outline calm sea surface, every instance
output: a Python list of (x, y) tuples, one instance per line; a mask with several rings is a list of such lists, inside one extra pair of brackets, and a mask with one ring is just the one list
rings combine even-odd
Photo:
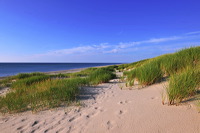
[(39, 72), (57, 71), (61, 70), (65, 70), (81, 68), (92, 67), (99, 66), (112, 65), (117, 64), (121, 64), (119, 63), (0, 63), (0, 77), (15, 75), (19, 73)]

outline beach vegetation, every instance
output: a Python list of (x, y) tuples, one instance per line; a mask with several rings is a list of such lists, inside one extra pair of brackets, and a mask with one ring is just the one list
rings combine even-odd
[[(107, 82), (111, 79), (115, 77), (114, 71), (115, 67), (104, 67), (102, 68), (89, 68), (77, 73), (69, 74), (63, 74), (49, 75), (42, 73), (19, 74), (15, 76), (10, 77), (4, 81), (1, 80), (1, 83), (6, 82), (10, 82), (11, 91), (4, 96), (0, 96), (0, 112), (5, 113), (13, 113), (25, 111), (29, 110), (34, 111), (38, 111), (61, 106), (66, 106), (76, 101), (76, 99), (80, 92), (80, 90), (83, 86), (96, 85)], [(16, 80), (12, 83), (11, 80)]]
[(112, 71), (110, 68), (100, 68), (96, 70), (91, 73), (88, 77), (88, 79), (91, 85), (96, 85), (101, 83), (105, 83), (112, 79), (116, 77), (116, 76)]
[(142, 65), (143, 64), (147, 61), (151, 59), (145, 59), (143, 60), (142, 60), (135, 62), (127, 64), (122, 64), (117, 66), (116, 69), (122, 72), (126, 72), (126, 70), (131, 70)]
[(34, 76), (43, 76), (46, 74), (38, 72), (33, 72), (35, 73), (21, 73), (15, 76), (13, 76), (13, 78), (18, 79), (22, 79)]
[(126, 81), (126, 85), (128, 86), (132, 86), (134, 85), (134, 81), (138, 81), (139, 82), (141, 86), (145, 86), (149, 85), (165, 80), (169, 80), (169, 86), (166, 87), (167, 97), (168, 95), (169, 104), (172, 104), (180, 102), (185, 99), (189, 97), (193, 96), (199, 87), (200, 77), (199, 73), (200, 63), (200, 47), (192, 47), (187, 49), (183, 49), (175, 53), (171, 54), (167, 54), (156, 57), (145, 61), (140, 65), (134, 68), (133, 70), (124, 72), (124, 74)]
[(188, 97), (194, 96), (197, 92), (200, 86), (200, 71), (194, 70), (195, 69), (190, 69), (186, 71), (179, 74), (173, 75), (170, 77), (169, 81), (169, 85), (166, 90), (167, 90), (167, 92), (169, 104), (174, 104), (179, 103), (185, 99), (190, 98)]

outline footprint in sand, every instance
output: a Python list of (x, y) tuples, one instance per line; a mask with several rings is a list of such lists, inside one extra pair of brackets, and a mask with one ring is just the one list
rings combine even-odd
[(117, 103), (119, 104), (123, 104), (123, 102), (121, 101), (119, 102)]
[(71, 125), (68, 129), (67, 133), (70, 133), (72, 128)]
[(23, 122), (27, 119), (22, 119), (21, 122)]
[(40, 122), (38, 121), (34, 121), (34, 124), (33, 122), (32, 127), (38, 124)]
[(116, 114), (119, 118), (121, 114), (122, 115), (126, 113), (126, 110), (119, 110), (114, 113)]
[(16, 129), (19, 130), (20, 130), (24, 127), (22, 126), (21, 126)]
[(113, 128), (114, 126), (113, 122), (112, 121), (108, 121), (107, 120), (106, 125), (107, 130), (109, 130)]
[(151, 97), (152, 101), (154, 99), (158, 99), (158, 97)]
[(121, 111), (123, 110), (119, 110), (118, 114), (121, 115), (125, 112)]
[(101, 107), (96, 107), (93, 109), (100, 111), (98, 112), (103, 112), (105, 110)]
[[(36, 131), (34, 130), (33, 130), (29, 133), (34, 133)], [(45, 133), (46, 133), (46, 132), (45, 131)]]
[(118, 102), (118, 104), (123, 105), (131, 102), (127, 100), (125, 100), (123, 101)]
[(8, 118), (2, 118), (0, 124), (8, 121), (10, 119)]
[(95, 109), (95, 111), (89, 113), (85, 115), (84, 116), (88, 119), (97, 115), (99, 113), (96, 111), (98, 109)]
[(69, 119), (68, 122), (73, 122), (71, 121), (75, 120), (75, 117), (73, 117)]

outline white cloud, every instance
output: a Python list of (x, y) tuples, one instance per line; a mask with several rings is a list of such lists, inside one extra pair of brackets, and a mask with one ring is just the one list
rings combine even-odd
[(103, 54), (112, 53), (117, 53), (121, 52), (130, 51), (130, 49), (137, 49), (137, 47), (142, 48), (141, 44), (155, 44), (160, 43), (177, 40), (186, 39), (190, 38), (197, 37), (199, 38), (200, 36), (193, 35), (191, 34), (195, 34), (200, 33), (200, 31), (198, 31), (194, 32), (186, 33), (185, 36), (174, 36), (162, 38), (154, 38), (147, 40), (131, 42), (120, 42), (120, 43), (116, 45), (112, 45), (108, 43), (101, 43), (97, 45), (94, 45), (80, 46), (72, 48), (56, 50), (52, 51), (50, 51), (44, 54), (36, 55), (37, 56), (56, 56), (69, 55), (82, 54), (99, 53), (105, 53)]
[(143, 41), (143, 43), (157, 43), (169, 41), (182, 39), (184, 37), (178, 36), (172, 36), (174, 37), (160, 38), (153, 38), (146, 41)]
[(139, 45), (144, 44), (158, 43), (170, 41), (177, 40), (185, 38), (181, 36), (171, 36), (173, 37), (159, 38), (154, 38), (147, 40), (134, 42), (124, 43), (120, 42), (122, 43), (118, 43), (120, 44), (116, 46), (116, 48), (121, 49), (128, 48)]
[(102, 43), (98, 45), (96, 45), (80, 46), (72, 48), (64, 49), (57, 50), (53, 50), (43, 54), (38, 54), (34, 56), (53, 56), (51, 55), (55, 56), (66, 55), (79, 54), (83, 53), (96, 52), (103, 52), (104, 50), (109, 48), (111, 46), (107, 44), (109, 43)]
[(111, 46), (107, 44), (109, 43), (102, 43), (98, 45), (92, 45), (94, 48), (99, 49), (105, 49), (110, 47)]
[(94, 50), (94, 47), (90, 46), (83, 46), (79, 47), (72, 48), (66, 49), (64, 49), (52, 51), (46, 54), (71, 54), (78, 53), (82, 53), (92, 50)]
[(137, 41), (139, 42), (129, 42), (127, 43), (128, 42), (125, 43), (121, 42), (115, 47), (120, 48), (126, 48), (134, 46), (139, 45), (143, 42), (141, 41)]
[(186, 35), (191, 35), (200, 34), (200, 31), (196, 31), (192, 32), (186, 33)]
[(103, 53), (115, 53), (119, 52), (119, 49), (115, 49), (117, 48), (113, 49), (112, 49), (108, 51), (104, 51)]

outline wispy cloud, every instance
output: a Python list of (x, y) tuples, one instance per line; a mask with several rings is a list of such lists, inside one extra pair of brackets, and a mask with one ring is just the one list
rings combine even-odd
[(182, 39), (184, 37), (178, 36), (171, 36), (173, 37), (161, 38), (153, 38), (146, 41), (143, 41), (143, 43), (157, 43), (170, 41)]
[(186, 33), (186, 35), (193, 35), (200, 34), (200, 31), (196, 31), (192, 32)]
[(154, 38), (147, 40), (132, 42), (125, 43), (121, 42), (117, 45), (113, 49), (106, 52), (104, 53), (116, 53), (122, 50), (123, 49), (125, 49), (140, 45), (145, 44), (149, 44), (158, 43), (171, 41), (175, 40), (179, 40), (184, 38), (186, 37), (178, 36), (171, 36), (173, 37), (159, 38)]
[(44, 54), (40, 54), (36, 56), (47, 56), (51, 55), (56, 56), (68, 55), (79, 54), (98, 53), (100, 53), (109, 54), (122, 52), (131, 49), (138, 49), (137, 47), (143, 48), (142, 47), (143, 43), (144, 45), (157, 44), (165, 42), (187, 39), (188, 38), (196, 37), (198, 35), (195, 35), (200, 33), (200, 31), (195, 31), (197, 32), (191, 32), (187, 33), (183, 36), (175, 36), (159, 38), (153, 38), (146, 40), (131, 42), (120, 42), (120, 43), (115, 45), (107, 43), (103, 43), (95, 45), (78, 46), (76, 47), (64, 49), (50, 51)]
[(104, 53), (116, 53), (120, 51), (120, 49), (115, 48), (107, 51), (102, 52)]
[(47, 56), (52, 55), (56, 56), (65, 55), (78, 54), (92, 52), (102, 52), (104, 50), (109, 48), (111, 46), (107, 44), (109, 43), (102, 43), (98, 45), (94, 45), (80, 46), (71, 48), (56, 50), (52, 50), (46, 53), (42, 54), (38, 54), (35, 56)]
[(89, 51), (94, 50), (94, 47), (92, 46), (79, 46), (81, 47), (77, 47), (66, 49), (57, 50), (48, 52), (47, 54), (58, 54), (56, 55), (61, 54), (70, 54), (79, 53), (83, 53)]

